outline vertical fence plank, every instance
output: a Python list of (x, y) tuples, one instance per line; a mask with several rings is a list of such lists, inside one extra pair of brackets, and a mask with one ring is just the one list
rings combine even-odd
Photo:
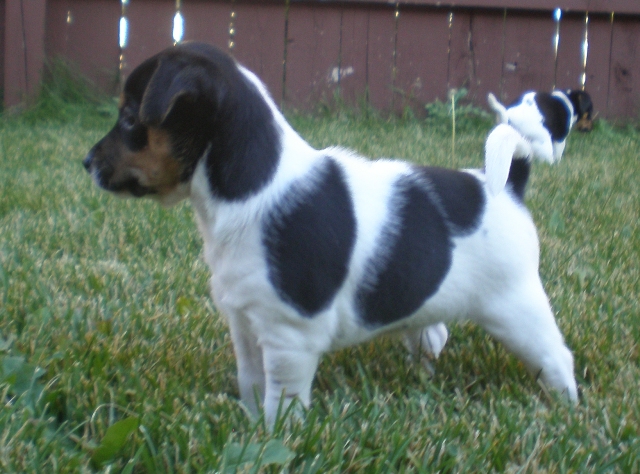
[(45, 55), (44, 45), (45, 41), (44, 29), (46, 10), (45, 0), (35, 0), (23, 3), (17, 0), (7, 0), (5, 7), (5, 22), (3, 31), (5, 48), (4, 63), (4, 104), (8, 107), (16, 106), (35, 97), (39, 89), (39, 83)]
[(502, 77), (502, 61), (504, 18), (503, 12), (488, 12), (481, 14), (473, 14), (471, 21), (471, 45), (472, 63), (471, 80), (469, 86), (469, 98), (485, 107), (488, 91), (499, 91)]
[(616, 17), (613, 26), (613, 35), (610, 77), (609, 110), (615, 111), (615, 117), (637, 119), (640, 108), (640, 34), (638, 34), (638, 20), (633, 18)]
[(547, 13), (540, 14), (532, 13), (522, 14), (508, 11), (504, 31), (504, 56), (502, 86), (502, 99), (506, 104), (510, 103), (526, 91), (531, 90), (549, 91), (553, 88), (555, 66), (553, 42), (555, 31), (555, 24), (551, 14)]
[(595, 16), (591, 14), (589, 24), (589, 46), (587, 66), (587, 77), (585, 89), (590, 95), (593, 101), (594, 109), (602, 117), (609, 117), (608, 100), (610, 75), (609, 70), (611, 62), (611, 48), (612, 26), (610, 16), (606, 15)]
[(340, 82), (340, 48), (341, 10), (323, 5), (311, 4), (292, 4), (289, 11), (288, 32), (286, 99), (287, 105), (291, 107), (295, 106), (309, 111), (320, 103), (333, 104), (333, 95)]
[(449, 40), (448, 11), (436, 10), (410, 9), (401, 9), (398, 24), (396, 58), (396, 75), (394, 87), (396, 96), (394, 101), (396, 112), (407, 106), (420, 115), (424, 115), (424, 105), (437, 99), (443, 101), (447, 100), (447, 69)]
[(79, 0), (48, 0), (47, 5), (46, 28), (46, 53), (48, 58), (63, 57), (79, 67), (81, 72), (102, 89), (111, 93), (116, 93), (118, 85), (119, 68), (118, 24), (120, 13), (120, 6), (118, 2), (105, 0), (90, 2)]
[(471, 14), (466, 11), (460, 10), (453, 11), (453, 19), (450, 31), (450, 50), (448, 62), (448, 73), (447, 88), (451, 89), (470, 88), (471, 84), (472, 58), (470, 47), (471, 23)]
[(123, 76), (125, 77), (138, 65), (149, 57), (159, 52), (173, 44), (172, 30), (173, 26), (173, 18), (175, 14), (175, 0), (131, 0), (128, 5), (127, 14), (129, 21), (129, 37), (128, 44), (124, 52)]
[(259, 76), (261, 80), (265, 83), (276, 103), (280, 104), (283, 93), (283, 67), (285, 32), (285, 2), (245, 2), (235, 3), (234, 9), (236, 14), (235, 21), (235, 44), (233, 53), (237, 60)]
[(394, 9), (388, 6), (372, 7), (369, 13), (368, 46), (368, 91), (370, 104), (375, 108), (382, 110), (390, 110), (392, 105), (393, 91), (393, 63), (395, 32), (395, 24)]
[(560, 41), (558, 51), (558, 63), (556, 81), (556, 88), (561, 89), (578, 89), (581, 85), (580, 79), (583, 71), (582, 62), (582, 45), (584, 37), (584, 14), (564, 14), (561, 21), (560, 28)]
[(342, 12), (341, 51), (341, 69), (340, 86), (341, 98), (346, 104), (354, 106), (366, 100), (368, 77), (368, 48), (369, 8), (362, 8), (345, 6)]
[(216, 46), (224, 51), (228, 51), (230, 16), (232, 9), (230, 1), (221, 2), (217, 1), (193, 0), (182, 0), (181, 12), (184, 18), (184, 41), (200, 41), (209, 43)]
[(6, 19), (5, 14), (6, 4), (5, 0), (0, 0), (0, 25), (4, 28), (0, 33), (0, 91), (4, 92), (5, 80), (5, 41), (6, 23)]

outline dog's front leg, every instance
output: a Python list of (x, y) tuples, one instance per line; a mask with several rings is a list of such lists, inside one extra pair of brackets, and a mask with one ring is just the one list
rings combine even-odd
[(279, 410), (282, 414), (297, 397), (304, 407), (309, 407), (312, 383), (319, 361), (319, 354), (304, 349), (266, 346), (263, 350), (263, 355), (266, 380), (266, 390), (264, 402), (265, 417), (268, 426), (274, 426)]
[(238, 382), (241, 399), (243, 403), (253, 416), (257, 416), (259, 412), (259, 405), (264, 398), (265, 390), (265, 380), (262, 351), (258, 344), (257, 339), (251, 330), (248, 320), (237, 314), (236, 317), (229, 317), (229, 322), (230, 332), (237, 364)]

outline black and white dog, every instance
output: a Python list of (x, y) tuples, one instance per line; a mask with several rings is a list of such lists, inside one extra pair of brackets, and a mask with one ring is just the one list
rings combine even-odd
[(575, 124), (579, 121), (577, 128), (583, 131), (591, 131), (593, 106), (589, 94), (580, 90), (572, 90), (562, 91), (556, 90), (551, 93), (541, 92), (527, 92), (512, 104), (507, 107), (500, 103), (493, 94), (489, 92), (488, 99), (489, 105), (496, 113), (498, 123), (509, 124), (530, 140), (535, 157), (552, 163), (561, 159), (569, 133)]
[(539, 248), (535, 226), (522, 201), (529, 172), (530, 145), (509, 125), (500, 125), (491, 132), (486, 145), (486, 173), (425, 167), (388, 159), (370, 161), (341, 148), (313, 149), (288, 124), (257, 77), (220, 51), (206, 44), (188, 43), (167, 49), (145, 61), (130, 74), (124, 87), (117, 124), (94, 146), (83, 162), (98, 186), (123, 196), (149, 196), (167, 205), (190, 197), (204, 241), (204, 256), (212, 272), (211, 285), (215, 305), (228, 320), (237, 361), (240, 395), (245, 405), (256, 414), (255, 392), (263, 399), (266, 419), (273, 422), (281, 402), (287, 407), (295, 397), (308, 406), (313, 378), (322, 354), (392, 332), (405, 335), (408, 346), (418, 357), (423, 349), (437, 355), (447, 341), (446, 321), (473, 320), (508, 347), (543, 383), (576, 401), (577, 389), (573, 373), (573, 359), (556, 324), (538, 273)]

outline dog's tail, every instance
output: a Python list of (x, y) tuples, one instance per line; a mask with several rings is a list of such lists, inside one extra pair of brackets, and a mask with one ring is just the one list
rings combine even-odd
[(507, 110), (505, 106), (499, 102), (495, 96), (491, 92), (488, 95), (488, 102), (491, 108), (495, 111), (497, 118), (497, 123), (508, 123), (509, 119), (508, 120)]
[(485, 176), (487, 188), (492, 195), (498, 195), (504, 188), (508, 181), (515, 194), (522, 199), (529, 174), (530, 160), (533, 155), (530, 142), (513, 127), (506, 124), (498, 124), (490, 133), (486, 141), (485, 150)]

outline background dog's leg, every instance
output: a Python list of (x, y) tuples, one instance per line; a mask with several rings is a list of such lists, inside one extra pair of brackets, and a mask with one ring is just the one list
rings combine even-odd
[(555, 161), (559, 161), (562, 157), (564, 149), (566, 145), (566, 141), (563, 141), (559, 142), (554, 142), (553, 145), (553, 153)]
[(421, 328), (417, 328), (409, 330), (404, 333), (404, 343), (414, 359), (421, 362), (426, 370), (432, 374), (436, 372), (426, 356), (437, 358), (444, 347), (448, 337), (448, 332), (444, 323), (439, 323), (434, 325)]
[(296, 348), (264, 347), (263, 354), (266, 377), (266, 391), (264, 405), (265, 416), (268, 425), (272, 426), (280, 409), (282, 414), (294, 399), (298, 399), (306, 408), (310, 405), (311, 387), (319, 360), (319, 354)]
[(512, 290), (495, 298), (484, 319), (479, 322), (487, 331), (504, 344), (513, 353), (522, 360), (535, 377), (539, 377), (545, 385), (567, 395), (570, 400), (577, 401), (577, 388), (574, 376), (573, 356), (565, 344), (554, 317), (540, 280), (535, 281), (526, 281), (521, 284), (519, 290)]
[(545, 161), (552, 164), (555, 160), (554, 150), (552, 142), (551, 137), (545, 133), (543, 136), (532, 140), (531, 145), (533, 152), (534, 156), (541, 160)]
[(251, 331), (247, 321), (243, 318), (239, 316), (234, 318), (229, 318), (229, 325), (236, 359), (238, 374), (238, 381), (241, 399), (246, 408), (256, 417), (259, 412), (259, 404), (264, 400), (265, 386), (265, 381), (264, 368), (261, 348), (258, 346), (256, 337)]

